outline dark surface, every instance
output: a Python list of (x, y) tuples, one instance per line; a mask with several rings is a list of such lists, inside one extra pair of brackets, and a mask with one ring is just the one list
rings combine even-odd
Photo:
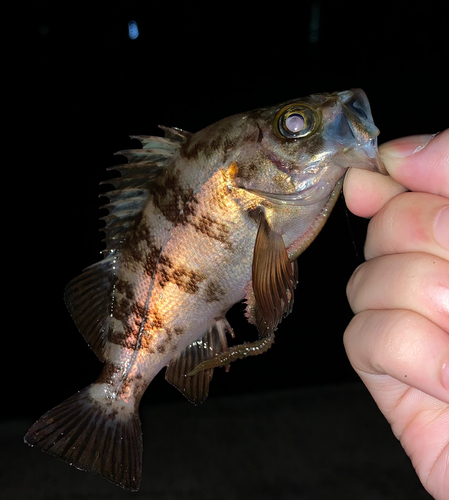
[(362, 384), (327, 386), (212, 399), (196, 408), (184, 401), (147, 407), (141, 412), (144, 437), (144, 466), (141, 490), (137, 493), (127, 492), (93, 475), (81, 472), (39, 451), (22, 444), (22, 437), (31, 421), (27, 420), (5, 422), (0, 425), (0, 469), (2, 477), (2, 499), (7, 500), (79, 500), (84, 499), (215, 500), (423, 500), (431, 498), (423, 489), (409, 461)]

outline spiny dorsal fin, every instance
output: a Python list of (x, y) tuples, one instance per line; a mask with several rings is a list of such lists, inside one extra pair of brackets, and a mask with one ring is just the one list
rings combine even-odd
[(271, 332), (275, 331), (280, 321), (291, 312), (294, 296), (294, 289), (296, 285), (295, 266), (290, 262), (282, 236), (272, 228), (262, 213), (255, 244), (252, 271), (252, 285), (256, 301), (255, 315), (260, 338), (264, 338)]
[(113, 288), (120, 261), (119, 256), (121, 247), (142, 211), (149, 196), (149, 189), (153, 180), (164, 171), (182, 146), (179, 138), (172, 140), (171, 136), (179, 133), (179, 136), (188, 137), (188, 133), (164, 128), (167, 137), (132, 136), (142, 142), (142, 149), (134, 149), (117, 152), (128, 159), (128, 163), (110, 168), (119, 172), (121, 177), (103, 182), (114, 186), (113, 190), (101, 195), (108, 198), (109, 202), (101, 208), (108, 209), (108, 215), (102, 218), (105, 222), (104, 228), (106, 248), (102, 252), (104, 260), (85, 269), (81, 275), (69, 282), (66, 288), (64, 298), (72, 318), (85, 339), (101, 361), (105, 361), (104, 351), (106, 338), (108, 331)]
[(193, 134), (191, 133), (176, 127), (167, 127), (160, 125), (159, 124), (159, 128), (163, 130), (166, 138), (176, 141), (182, 144), (188, 140)]
[[(111, 184), (115, 189), (100, 196), (109, 198), (109, 202), (101, 208), (108, 210), (108, 215), (102, 218), (106, 225), (102, 230), (106, 235), (104, 241), (106, 245), (103, 255), (107, 256), (112, 251), (117, 251), (126, 238), (126, 234), (133, 228), (135, 221), (144, 208), (149, 196), (149, 191), (152, 181), (158, 177), (167, 167), (180, 149), (181, 142), (167, 137), (145, 136), (130, 136), (141, 141), (142, 149), (132, 149), (120, 151), (115, 154), (127, 157), (128, 163), (115, 166), (108, 169), (118, 171), (122, 177), (106, 181), (102, 184)], [(173, 135), (171, 129), (163, 127), (166, 134)]]
[(187, 375), (204, 362), (215, 358), (219, 354), (227, 350), (226, 331), (232, 334), (232, 329), (226, 319), (222, 318), (214, 322), (210, 329), (206, 332), (202, 338), (191, 344), (174, 359), (170, 363), (167, 368), (165, 377), (167, 381), (177, 388), (190, 402), (196, 405), (200, 404), (205, 401), (208, 395), (209, 385), (213, 375), (213, 368), (203, 370), (196, 374), (191, 376)]

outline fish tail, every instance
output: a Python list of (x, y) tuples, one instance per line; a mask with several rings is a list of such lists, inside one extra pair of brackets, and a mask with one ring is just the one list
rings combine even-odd
[(29, 430), (23, 439), (28, 445), (40, 447), (44, 451), (78, 468), (101, 476), (126, 489), (137, 491), (140, 485), (142, 464), (142, 437), (140, 420), (136, 411), (118, 403), (95, 397), (93, 389), (100, 384), (92, 384), (43, 415)]

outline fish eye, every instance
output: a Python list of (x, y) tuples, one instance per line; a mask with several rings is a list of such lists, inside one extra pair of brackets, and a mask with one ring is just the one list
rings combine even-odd
[(318, 121), (314, 111), (309, 107), (303, 104), (291, 104), (282, 108), (278, 113), (275, 119), (274, 126), (274, 130), (278, 137), (290, 139), (295, 139), (307, 136), (314, 132)]

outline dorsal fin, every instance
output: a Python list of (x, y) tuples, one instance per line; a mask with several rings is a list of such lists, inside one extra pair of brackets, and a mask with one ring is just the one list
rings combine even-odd
[(101, 361), (105, 361), (105, 344), (109, 323), (112, 291), (114, 284), (114, 269), (115, 259), (113, 254), (102, 261), (85, 269), (82, 274), (72, 280), (67, 284), (64, 295), (65, 302), (74, 322), (88, 344)]
[(108, 214), (101, 219), (105, 221), (105, 226), (101, 229), (106, 235), (104, 239), (106, 247), (102, 252), (104, 260), (85, 269), (81, 275), (69, 282), (66, 288), (64, 298), (72, 318), (85, 339), (101, 361), (104, 361), (105, 342), (108, 330), (113, 289), (120, 261), (120, 248), (142, 211), (149, 196), (149, 189), (153, 180), (166, 169), (178, 152), (183, 141), (187, 140), (189, 133), (173, 129), (164, 128), (166, 138), (150, 136), (132, 136), (142, 142), (142, 149), (131, 149), (115, 153), (124, 156), (128, 159), (128, 163), (116, 166), (109, 169), (118, 171), (122, 176), (108, 181), (101, 184), (111, 184), (115, 189), (101, 195), (110, 201), (101, 208), (108, 210)]
[[(182, 143), (177, 134), (181, 134), (185, 142), (188, 133), (164, 127), (162, 127), (167, 137), (145, 136), (130, 136), (141, 141), (142, 149), (132, 149), (119, 151), (115, 154), (127, 157), (128, 163), (115, 166), (108, 169), (120, 172), (121, 177), (103, 182), (102, 184), (111, 184), (114, 189), (101, 195), (108, 198), (110, 202), (101, 207), (108, 210), (108, 215), (101, 218), (106, 224), (102, 229), (106, 236), (104, 240), (106, 247), (102, 252), (105, 257), (112, 251), (118, 250), (125, 239), (128, 232), (133, 226), (138, 216), (142, 211), (149, 196), (149, 189), (152, 181), (158, 177), (171, 162), (179, 150)], [(176, 135), (176, 140), (172, 140), (169, 136)]]
[(194, 134), (191, 133), (176, 127), (172, 127), (172, 128), (159, 125), (159, 128), (163, 130), (165, 134), (165, 137), (171, 140), (173, 140), (182, 144)]

